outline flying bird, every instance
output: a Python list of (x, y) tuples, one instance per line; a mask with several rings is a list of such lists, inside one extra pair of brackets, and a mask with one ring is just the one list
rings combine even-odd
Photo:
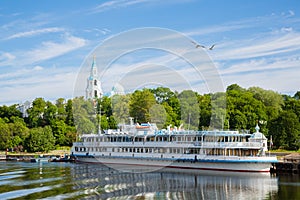
[(200, 48), (200, 47), (205, 49), (212, 50), (214, 50), (212, 49), (216, 46), (215, 45), (214, 43), (211, 47), (208, 48), (193, 41), (191, 41), (195, 46), (195, 48)]
[(215, 46), (215, 44), (214, 44), (209, 48), (207, 49), (212, 50), (213, 50), (213, 49)]
[(197, 43), (193, 41), (191, 41), (195, 46), (195, 48), (201, 48), (199, 47), (203, 48), (207, 48), (206, 47)]

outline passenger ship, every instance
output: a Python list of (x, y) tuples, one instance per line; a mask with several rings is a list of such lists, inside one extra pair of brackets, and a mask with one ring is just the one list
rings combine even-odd
[(71, 154), (75, 157), (77, 162), (96, 163), (100, 163), (112, 166), (122, 166), (128, 169), (143, 168), (149, 170), (166, 169), (179, 171), (179, 169), (191, 172), (202, 172), (206, 170), (213, 171), (242, 172), (269, 172), (272, 163), (278, 162), (276, 157), (266, 155), (267, 147), (267, 139), (259, 130), (258, 124), (256, 127), (256, 132), (252, 134), (247, 132), (241, 133), (237, 131), (222, 131), (218, 130), (208, 131), (197, 131), (173, 129), (158, 130), (155, 124), (145, 123), (147, 124), (133, 124), (131, 119), (130, 125), (120, 125), (118, 130), (108, 130), (100, 134), (83, 134), (80, 139), (80, 142), (75, 142), (71, 150)]

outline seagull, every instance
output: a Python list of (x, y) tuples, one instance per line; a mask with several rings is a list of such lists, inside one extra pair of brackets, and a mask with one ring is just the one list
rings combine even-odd
[(202, 48), (206, 48), (206, 47), (197, 43), (193, 41), (191, 41), (194, 45), (195, 43), (195, 48), (197, 48), (201, 47)]
[(212, 48), (214, 48), (216, 44), (214, 44), (210, 47), (208, 48), (193, 41), (191, 41), (194, 45), (195, 43), (195, 48), (200, 48), (200, 47), (205, 49), (212, 50), (214, 49)]
[(213, 49), (215, 45), (214, 43), (210, 48), (207, 49), (212, 50), (213, 50)]

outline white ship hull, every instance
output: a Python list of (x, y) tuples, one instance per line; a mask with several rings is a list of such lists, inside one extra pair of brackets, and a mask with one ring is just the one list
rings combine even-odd
[(265, 173), (270, 171), (271, 163), (278, 161), (274, 158), (270, 157), (262, 157), (258, 160), (259, 159), (239, 158), (218, 158), (214, 157), (202, 159), (195, 160), (189, 159), (179, 159), (175, 160), (167, 159), (136, 158), (129, 158), (98, 156), (76, 155), (76, 162), (93, 163), (99, 163), (107, 165), (110, 167), (119, 169), (125, 171), (139, 170), (145, 172), (149, 171), (162, 170), (182, 170), (195, 173), (196, 172), (210, 171), (229, 172), (258, 172)]

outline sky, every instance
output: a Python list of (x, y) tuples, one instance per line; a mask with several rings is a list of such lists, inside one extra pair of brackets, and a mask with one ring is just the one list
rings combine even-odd
[[(200, 93), (207, 93), (212, 91), (207, 81), (204, 68), (200, 68), (201, 76), (197, 74), (185, 58), (187, 51), (193, 51), (203, 63), (208, 57), (213, 65), (213, 72), (218, 75), (216, 82), (222, 81), (223, 89), (232, 84), (237, 84), (245, 88), (256, 86), (283, 94), (294, 95), (300, 87), (300, 2), (296, 0), (274, 0), (251, 1), (229, 0), (225, 1), (217, 0), (122, 0), (95, 1), (71, 0), (60, 1), (56, 0), (35, 1), (31, 0), (2, 0), (0, 4), (0, 105), (20, 104), (26, 101), (31, 101), (39, 97), (52, 101), (61, 98), (69, 99), (79, 95), (85, 96), (86, 79), (88, 75), (84, 73), (89, 69), (94, 55), (100, 75), (104, 93), (108, 94), (114, 85), (124, 85), (126, 91), (146, 87), (150, 85), (171, 87), (175, 90), (194, 89)], [(149, 33), (153, 28), (162, 34), (166, 32), (177, 33), (182, 40), (178, 39), (174, 42), (169, 38), (164, 41), (159, 38), (152, 47), (147, 39), (158, 39), (155, 32)], [(135, 49), (122, 54), (116, 54), (121, 48), (128, 49), (137, 40)], [(198, 49), (193, 42), (208, 47)], [(212, 51), (207, 48), (215, 44)], [(179, 80), (183, 80), (187, 84), (182, 84)], [(140, 29), (145, 32), (139, 34)], [(173, 84), (177, 81), (177, 87)], [(107, 60), (110, 56), (111, 61)], [(101, 65), (106, 62), (105, 66)]]

